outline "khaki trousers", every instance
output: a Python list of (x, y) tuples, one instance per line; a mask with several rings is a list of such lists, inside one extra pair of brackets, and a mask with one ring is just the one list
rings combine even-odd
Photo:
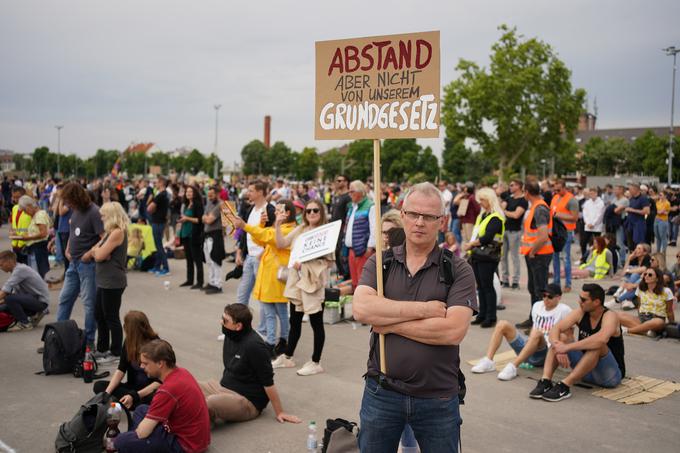
[(207, 404), (211, 421), (219, 420), (231, 422), (240, 422), (252, 420), (257, 417), (260, 413), (250, 401), (241, 395), (223, 387), (215, 380), (211, 380), (198, 383), (206, 399)]

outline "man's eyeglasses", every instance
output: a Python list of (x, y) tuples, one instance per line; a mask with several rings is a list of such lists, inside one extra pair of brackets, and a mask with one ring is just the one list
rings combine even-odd
[(409, 219), (413, 221), (417, 221), (421, 216), (426, 223), (432, 223), (438, 220), (444, 216), (440, 215), (435, 215), (422, 213), (411, 211), (403, 210), (404, 215)]
[(308, 208), (305, 210), (306, 214), (314, 213), (317, 214), (321, 211), (320, 210), (319, 208)]

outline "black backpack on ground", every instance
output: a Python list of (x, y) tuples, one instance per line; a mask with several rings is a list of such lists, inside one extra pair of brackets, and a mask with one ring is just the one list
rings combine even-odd
[(44, 343), (43, 362), (43, 370), (46, 375), (73, 373), (76, 366), (84, 357), (86, 342), (83, 330), (78, 327), (75, 321), (71, 320), (59, 321), (45, 325), (42, 337)]
[[(110, 396), (103, 392), (96, 395), (80, 407), (78, 411), (70, 421), (62, 423), (59, 429), (55, 442), (55, 448), (58, 453), (101, 453), (103, 449), (103, 438), (107, 428), (106, 420), (107, 416), (107, 411), (111, 403)], [(128, 410), (122, 405), (120, 405), (127, 417), (128, 427), (131, 427), (131, 418)]]
[(553, 214), (552, 219), (553, 224), (552, 229), (550, 236), (551, 241), (554, 251), (559, 253), (563, 250), (566, 244), (568, 232), (563, 222), (557, 217)]

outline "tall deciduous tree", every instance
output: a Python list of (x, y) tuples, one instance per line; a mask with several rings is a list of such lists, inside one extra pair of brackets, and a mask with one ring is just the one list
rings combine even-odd
[(328, 180), (333, 179), (344, 171), (344, 157), (337, 148), (333, 148), (325, 153), (320, 157), (320, 164), (322, 169), (324, 173), (324, 179)]
[(296, 178), (301, 181), (315, 180), (319, 168), (320, 158), (315, 148), (307, 147), (302, 150), (298, 157), (295, 170)]
[(268, 174), (269, 167), (267, 160), (267, 153), (268, 151), (263, 142), (259, 140), (253, 140), (246, 145), (245, 145), (241, 152), (243, 173), (247, 175), (264, 174)]
[(349, 144), (348, 151), (346, 168), (351, 180), (360, 179), (358, 180), (366, 181), (368, 177), (372, 175), (373, 157), (373, 140), (357, 140)]
[(267, 158), (270, 163), (271, 173), (276, 176), (287, 176), (293, 172), (293, 164), (295, 159), (293, 155), (293, 151), (282, 141), (276, 141), (268, 151), (268, 156)]
[(485, 158), (497, 163), (500, 179), (512, 172), (513, 167), (568, 152), (584, 105), (585, 91), (581, 89), (574, 90), (570, 80), (571, 72), (557, 56), (551, 46), (535, 38), (527, 39), (505, 26), (501, 26), (502, 37), (492, 47), (491, 61), (488, 69), (462, 58), (456, 67), (461, 76), (446, 86), (442, 110), (442, 121), (446, 129), (447, 137), (457, 143), (465, 143), (473, 149), (479, 149)]

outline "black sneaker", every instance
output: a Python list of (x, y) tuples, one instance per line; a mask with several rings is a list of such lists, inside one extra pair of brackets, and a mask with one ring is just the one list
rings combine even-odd
[(220, 288), (214, 287), (215, 286), (210, 286), (209, 288), (205, 290), (205, 294), (207, 295), (218, 294), (222, 293), (224, 291)]
[(515, 290), (519, 289), (519, 284), (517, 283), (513, 283), (511, 287), (511, 289)]
[(274, 353), (277, 357), (282, 354), (286, 352), (287, 346), (287, 340), (283, 338), (280, 338), (278, 342), (274, 348)]
[(570, 398), (572, 394), (569, 387), (561, 382), (560, 382), (555, 385), (549, 390), (542, 395), (542, 399), (546, 401), (555, 402)]
[(529, 393), (530, 398), (537, 399), (541, 399), (545, 393), (553, 388), (553, 384), (551, 380), (547, 379), (540, 379), (537, 383), (536, 387)]
[(502, 287), (507, 288), (511, 287), (509, 286), (511, 285), (507, 282), (503, 282), (501, 283)]
[(529, 329), (533, 326), (533, 322), (531, 318), (529, 318), (524, 321), (520, 323), (515, 324), (515, 327), (519, 329)]

